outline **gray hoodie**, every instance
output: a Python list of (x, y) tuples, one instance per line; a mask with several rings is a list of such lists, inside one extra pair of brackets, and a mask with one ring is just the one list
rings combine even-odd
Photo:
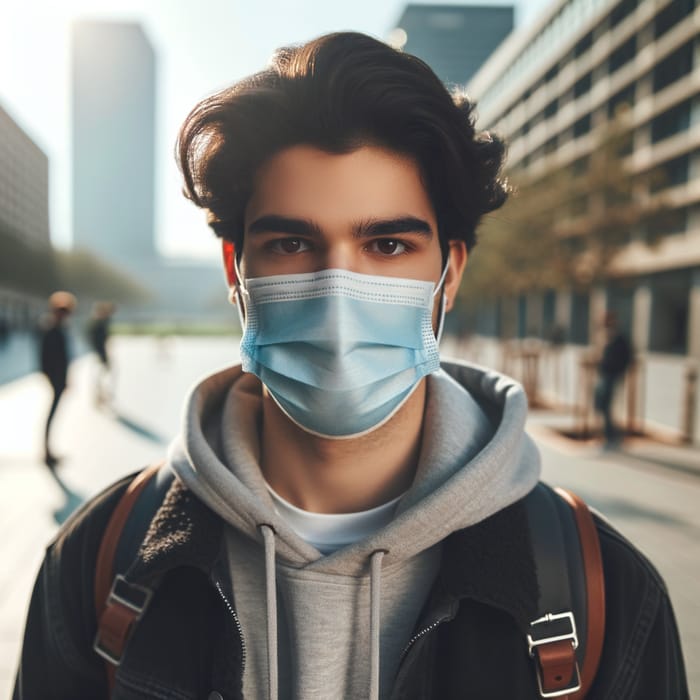
[(260, 472), (258, 427), (261, 408), (261, 388), (258, 379), (234, 367), (207, 378), (194, 389), (187, 404), (183, 434), (171, 447), (170, 461), (175, 472), (195, 494), (224, 519), (235, 609), (241, 621), (246, 652), (243, 679), (245, 698), (388, 698), (399, 663), (440, 565), (442, 541), (454, 531), (474, 525), (526, 495), (537, 482), (540, 470), (538, 452), (524, 431), (527, 403), (522, 387), (507, 377), (475, 366), (445, 362), (442, 371), (429, 376), (421, 452), (414, 482), (397, 504), (393, 520), (382, 529), (327, 556), (300, 538), (277, 512)]

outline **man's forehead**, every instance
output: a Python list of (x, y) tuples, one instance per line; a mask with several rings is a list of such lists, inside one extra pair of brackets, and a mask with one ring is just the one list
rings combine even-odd
[[(343, 202), (354, 205), (358, 210), (375, 208), (374, 218), (384, 216), (388, 218), (409, 214), (419, 215), (427, 209), (432, 211), (432, 205), (419, 170), (414, 160), (400, 153), (379, 146), (365, 145), (344, 153), (333, 153), (308, 144), (297, 144), (279, 151), (269, 158), (257, 171), (246, 210), (246, 223), (262, 214), (277, 214), (301, 218), (315, 207), (322, 209), (325, 198), (334, 197), (336, 204)], [(272, 201), (277, 211), (264, 211)], [(381, 211), (381, 204), (386, 202), (386, 211)]]

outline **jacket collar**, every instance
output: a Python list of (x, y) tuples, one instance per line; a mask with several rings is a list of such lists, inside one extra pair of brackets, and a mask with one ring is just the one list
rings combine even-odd
[[(445, 603), (466, 598), (503, 610), (511, 615), (522, 630), (527, 630), (530, 621), (536, 617), (539, 592), (524, 500), (520, 500), (478, 524), (454, 533), (445, 540), (441, 568), (434, 593)], [(150, 524), (146, 537), (127, 575), (130, 582), (152, 587), (170, 570), (184, 566), (195, 567), (211, 577), (223, 555), (223, 521), (176, 478), (173, 482)]]

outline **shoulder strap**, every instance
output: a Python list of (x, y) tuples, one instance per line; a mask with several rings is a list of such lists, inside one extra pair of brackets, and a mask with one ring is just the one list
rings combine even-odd
[(585, 502), (572, 492), (558, 487), (555, 491), (570, 505), (576, 520), (584, 567), (588, 618), (587, 623), (586, 654), (581, 675), (581, 691), (570, 699), (573, 700), (583, 699), (593, 683), (597, 672), (602, 652), (605, 629), (605, 587), (604, 572), (598, 532), (591, 513)]
[(529, 652), (534, 661), (541, 697), (559, 697), (577, 700), (584, 698), (595, 677), (602, 648), (605, 613), (603, 570), (597, 531), (590, 512), (584, 502), (575, 495), (563, 490), (555, 491), (540, 483), (527, 497), (526, 502), (540, 593), (537, 618), (532, 622), (527, 636)]
[(110, 692), (114, 684), (115, 673), (135, 622), (140, 618), (150, 601), (152, 591), (144, 587), (129, 583), (123, 575), (136, 554), (151, 518), (162, 501), (169, 480), (163, 480), (160, 485), (155, 477), (163, 465), (161, 461), (152, 465), (137, 474), (122, 495), (111, 515), (101, 541), (96, 561), (94, 588), (94, 601), (97, 624), (97, 632), (93, 646), (94, 650), (104, 659)]

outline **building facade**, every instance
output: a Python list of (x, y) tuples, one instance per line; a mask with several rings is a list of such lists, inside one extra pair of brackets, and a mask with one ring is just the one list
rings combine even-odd
[(512, 32), (514, 20), (514, 10), (512, 6), (492, 6), (428, 5), (411, 3), (407, 5), (397, 24), (397, 30), (401, 36), (400, 46), (407, 52), (419, 57), (429, 64), (443, 82), (449, 85), (461, 85), (466, 84), (496, 48)]
[(29, 137), (0, 105), (0, 228), (8, 234), (20, 238), (28, 244), (39, 247), (49, 247), (49, 222), (48, 199), (49, 165), (47, 156)]
[(89, 249), (112, 264), (132, 266), (141, 262), (151, 262), (155, 256), (155, 147), (156, 119), (156, 58), (152, 45), (139, 24), (124, 22), (78, 21), (72, 27), (72, 149), (73, 171), (73, 246)]
[(633, 142), (624, 162), (630, 173), (663, 172), (663, 181), (649, 196), (663, 196), (673, 211), (654, 246), (648, 246), (640, 232), (630, 230), (630, 242), (615, 259), (614, 274), (606, 282), (587, 291), (558, 289), (524, 295), (517, 299), (503, 299), (491, 306), (479, 322), (484, 347), (512, 319), (516, 338), (538, 337), (546, 340), (550, 327), (563, 330), (562, 370), (558, 382), (540, 372), (540, 391), (552, 400), (569, 405), (585, 402), (590, 393), (592, 363), (586, 361), (604, 310), (614, 310), (634, 344), (639, 362), (620, 406), (632, 422), (685, 439), (700, 440), (700, 410), (696, 376), (700, 362), (700, 7), (692, 0), (559, 0), (533, 25), (510, 36), (467, 85), (468, 93), (479, 102), (479, 126), (497, 131), (509, 140), (509, 170), (529, 176), (584, 161), (599, 144), (600, 133), (625, 104)]
[(10, 330), (29, 328), (43, 301), (38, 294), (31, 294), (31, 283), (20, 284), (15, 273), (18, 265), (22, 265), (22, 274), (40, 274), (40, 270), (25, 269), (34, 253), (46, 253), (50, 250), (49, 219), (49, 161), (46, 155), (0, 105), (0, 255), (9, 255), (9, 251), (22, 250), (23, 256), (22, 261), (5, 259), (2, 266), (4, 273), (0, 279), (0, 344)]

